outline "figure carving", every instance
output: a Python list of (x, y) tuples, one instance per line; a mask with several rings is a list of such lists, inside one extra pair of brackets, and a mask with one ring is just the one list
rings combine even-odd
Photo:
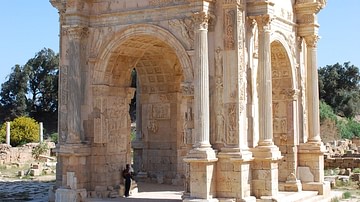
[(148, 123), (148, 127), (147, 125), (148, 130), (152, 132), (153, 133), (157, 133), (159, 128), (158, 129), (158, 124), (156, 120), (149, 120)]
[(225, 23), (224, 21), (225, 34), (224, 45), (226, 50), (231, 50), (235, 49), (235, 11), (233, 10), (228, 10), (226, 11), (225, 12)]
[(186, 19), (177, 19), (169, 21), (169, 25), (173, 27), (175, 29), (180, 31), (181, 35), (185, 39), (187, 44), (190, 49), (193, 49), (194, 45), (194, 23), (192, 19), (184, 18)]

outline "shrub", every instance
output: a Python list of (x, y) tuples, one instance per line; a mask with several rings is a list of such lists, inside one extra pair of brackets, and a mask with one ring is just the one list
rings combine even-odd
[(41, 142), (41, 143), (37, 145), (37, 146), (33, 148), (32, 153), (32, 157), (33, 155), (34, 159), (39, 160), (40, 155), (41, 155), (47, 152), (49, 149), (47, 144), (43, 142)]
[(52, 133), (50, 136), (51, 141), (55, 143), (56, 145), (58, 142), (59, 134), (57, 133)]
[[(28, 117), (19, 117), (15, 119), (9, 124), (11, 124), (10, 128), (11, 130), (10, 139), (10, 143), (12, 146), (16, 146), (24, 144), (31, 142), (38, 142), (39, 140), (39, 126), (37, 122), (33, 119)], [(3, 124), (2, 128), (0, 130), (0, 135), (3, 139), (6, 135), (6, 124)]]

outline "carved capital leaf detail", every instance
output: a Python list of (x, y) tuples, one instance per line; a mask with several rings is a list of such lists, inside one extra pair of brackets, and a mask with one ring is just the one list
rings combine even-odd
[(77, 26), (63, 26), (63, 27), (62, 31), (64, 36), (68, 36), (70, 40), (82, 39), (88, 37), (89, 35), (89, 28), (84, 26), (80, 26), (76, 25)]
[(307, 46), (308, 47), (312, 48), (316, 48), (317, 47), (317, 43), (320, 38), (318, 35), (312, 35), (308, 36), (305, 36), (304, 38), (306, 42)]

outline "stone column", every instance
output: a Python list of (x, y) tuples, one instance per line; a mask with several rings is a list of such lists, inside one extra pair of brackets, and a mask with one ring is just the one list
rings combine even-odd
[(274, 145), (273, 140), (272, 109), (272, 87), (271, 64), (270, 39), (270, 25), (271, 19), (269, 15), (257, 16), (256, 20), (258, 24), (258, 37), (259, 43), (258, 54), (259, 64), (258, 62), (259, 76), (259, 80), (258, 78), (260, 84), (259, 89), (260, 90), (259, 95), (259, 137), (259, 146), (269, 146)]
[(39, 140), (41, 144), (43, 141), (43, 124), (41, 121), (39, 124)]
[(82, 70), (84, 65), (83, 61), (85, 56), (82, 50), (82, 42), (83, 38), (87, 37), (88, 33), (88, 28), (80, 25), (73, 26), (63, 26), (64, 34), (68, 36), (68, 47), (66, 56), (68, 60), (67, 78), (63, 78), (67, 80), (68, 91), (67, 92), (67, 124), (66, 122), (68, 132), (66, 142), (72, 144), (81, 142), (81, 109), (84, 90), (82, 86), (84, 85), (84, 81), (81, 79), (85, 77)]
[(253, 193), (257, 198), (268, 199), (278, 195), (278, 160), (282, 158), (278, 147), (274, 144), (273, 140), (272, 94), (271, 58), (270, 41), (270, 36), (271, 28), (270, 30), (271, 16), (268, 14), (258, 16), (254, 17), (258, 25), (258, 61), (259, 59), (258, 67), (259, 93), (258, 91), (259, 99), (259, 139), (258, 146), (251, 151), (253, 151), (254, 161), (252, 165), (252, 181)]
[(304, 37), (307, 47), (306, 51), (307, 59), (306, 63), (307, 67), (307, 92), (306, 97), (307, 95), (308, 111), (308, 136), (309, 134), (308, 142), (310, 143), (321, 144), (320, 129), (319, 103), (319, 91), (318, 80), (317, 57), (317, 48), (318, 35), (312, 35)]
[(6, 122), (6, 144), (9, 145), (10, 145), (10, 138), (11, 134), (10, 127), (10, 122)]
[(195, 74), (195, 113), (196, 134), (195, 139), (195, 148), (210, 148), (209, 135), (209, 78), (208, 55), (208, 25), (209, 15), (204, 12), (199, 12), (194, 15), (195, 23), (195, 60), (194, 64)]
[(306, 44), (306, 60), (306, 66), (307, 70), (306, 75), (306, 96), (308, 116), (308, 140), (305, 144), (300, 144), (299, 149), (299, 168), (309, 168), (313, 175), (313, 179), (309, 181), (303, 178), (304, 174), (301, 172), (299, 172), (299, 176), (303, 183), (303, 190), (313, 190), (317, 191), (322, 195), (326, 195), (330, 192), (329, 183), (324, 181), (324, 152), (326, 151), (325, 147), (321, 141), (320, 132), (319, 102), (318, 78), (317, 61), (317, 52), (316, 47), (318, 38), (317, 34), (313, 34), (305, 35), (304, 37)]
[(194, 113), (195, 119), (195, 142), (192, 149), (184, 159), (184, 161), (190, 163), (190, 197), (183, 200), (185, 201), (195, 199), (198, 201), (218, 201), (212, 198), (216, 195), (215, 183), (216, 177), (216, 170), (215, 163), (217, 160), (215, 152), (211, 147), (209, 139), (209, 78), (208, 55), (208, 37), (207, 39), (209, 14), (203, 11), (194, 14), (195, 28), (195, 51), (194, 64), (195, 76), (194, 81), (195, 109)]

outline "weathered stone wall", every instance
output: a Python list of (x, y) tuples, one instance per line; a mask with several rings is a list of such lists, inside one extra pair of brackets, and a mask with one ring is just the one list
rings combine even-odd
[(346, 158), (331, 158), (325, 159), (324, 165), (325, 169), (332, 169), (337, 168), (344, 169), (349, 168), (353, 169), (356, 168), (360, 168), (360, 158), (344, 157)]
[[(40, 143), (29, 143), (19, 147), (11, 147), (10, 145), (4, 144), (0, 144), (0, 165), (12, 164), (16, 163), (20, 164), (25, 163), (32, 162), (35, 160), (32, 156), (32, 150)], [(50, 152), (51, 152), (50, 148), (54, 148), (55, 144), (52, 142), (50, 142), (46, 144), (48, 144), (49, 150), (44, 154), (42, 155), (50, 156)]]

